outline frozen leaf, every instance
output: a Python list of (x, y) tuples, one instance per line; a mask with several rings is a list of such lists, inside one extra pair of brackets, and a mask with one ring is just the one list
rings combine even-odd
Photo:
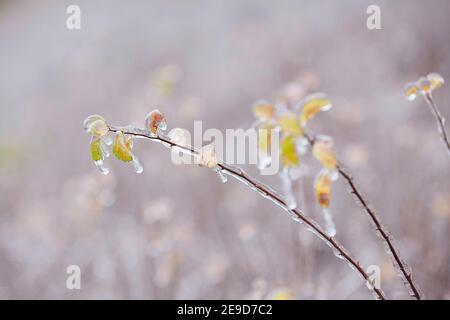
[(108, 133), (109, 129), (107, 124), (104, 118), (99, 115), (91, 115), (84, 120), (83, 125), (85, 130), (95, 136), (100, 136), (98, 137), (104, 136)]
[(255, 103), (253, 107), (253, 112), (255, 117), (261, 121), (266, 121), (274, 117), (276, 112), (276, 110), (274, 106), (270, 103), (266, 101), (262, 100), (260, 100)]
[(302, 108), (300, 118), (301, 123), (303, 126), (318, 113), (321, 111), (326, 111), (330, 110), (332, 106), (330, 101), (325, 94), (319, 93), (313, 94), (308, 96), (301, 104)]
[(412, 101), (416, 98), (419, 92), (419, 89), (416, 83), (409, 83), (405, 86), (404, 90), (404, 94), (407, 99), (407, 100)]
[(132, 144), (131, 138), (127, 139), (126, 139), (123, 133), (119, 131), (117, 133), (113, 144), (112, 151), (116, 158), (124, 162), (129, 162), (133, 160), (133, 156), (131, 152)]
[(285, 113), (279, 116), (278, 121), (279, 124), (283, 133), (296, 137), (303, 135), (303, 130), (298, 120), (297, 115), (293, 112), (285, 112)]
[(187, 135), (186, 130), (179, 128), (174, 128), (169, 132), (168, 136), (172, 142), (178, 145), (183, 146), (187, 146), (188, 144), (188, 139)]
[(440, 74), (436, 73), (430, 73), (427, 75), (427, 79), (430, 81), (431, 85), (431, 90), (433, 90), (440, 87), (445, 83), (444, 79)]
[(90, 145), (91, 149), (91, 154), (93, 161), (97, 161), (102, 160), (104, 159), (103, 152), (101, 145), (102, 142), (101, 142), (100, 138), (96, 137), (93, 137), (93, 138)]
[(104, 153), (107, 152), (104, 148), (104, 143), (100, 137), (94, 136), (93, 136), (90, 144), (91, 156), (96, 166), (101, 172), (101, 173), (105, 175), (109, 173), (109, 171), (104, 165), (104, 157), (110, 155)]
[(216, 168), (218, 164), (218, 160), (216, 154), (214, 145), (210, 144), (201, 148), (199, 152), (198, 159), (198, 164), (201, 166), (207, 167), (211, 169)]
[(287, 136), (282, 140), (281, 145), (281, 159), (284, 166), (287, 167), (298, 166), (300, 163), (300, 159), (298, 154), (297, 151), (295, 138), (292, 136)]
[(280, 174), (282, 180), (285, 197), (285, 201), (288, 208), (288, 209), (292, 210), (296, 208), (297, 207), (297, 203), (292, 189), (292, 181), (290, 177), (289, 167), (284, 167)]
[(323, 208), (328, 208), (330, 204), (331, 198), (331, 188), (332, 180), (326, 170), (321, 170), (323, 171), (320, 171), (315, 180), (314, 187), (316, 199), (317, 203)]
[(164, 131), (165, 130), (167, 129), (167, 125), (165, 117), (159, 110), (153, 110), (147, 115), (145, 123), (146, 127), (152, 134), (157, 135), (160, 130)]
[(431, 93), (432, 89), (432, 84), (430, 80), (424, 77), (422, 77), (417, 81), (417, 85), (422, 94)]
[(324, 168), (331, 170), (336, 170), (337, 166), (337, 160), (334, 148), (334, 142), (332, 138), (324, 135), (316, 136), (316, 140), (314, 143), (312, 152), (314, 157), (321, 163)]

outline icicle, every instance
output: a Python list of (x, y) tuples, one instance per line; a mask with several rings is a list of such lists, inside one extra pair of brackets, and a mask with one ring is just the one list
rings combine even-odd
[(99, 169), (102, 174), (107, 175), (109, 173), (109, 169), (104, 166), (104, 161), (102, 160), (96, 160), (98, 161), (94, 161), (94, 163), (98, 169)]
[(292, 190), (292, 182), (289, 175), (289, 170), (286, 166), (280, 174), (283, 182), (283, 186), (285, 195), (285, 199), (288, 209), (292, 210), (296, 208), (297, 204), (294, 196)]
[(333, 220), (332, 216), (329, 209), (327, 208), (322, 208), (322, 211), (324, 215), (325, 224), (326, 232), (329, 236), (335, 236), (336, 234), (336, 229)]
[(227, 176), (224, 173), (220, 168), (217, 168), (217, 170), (215, 170), (217, 174), (221, 180), (222, 183), (226, 183), (228, 180)]
[(133, 166), (135, 172), (139, 174), (143, 172), (144, 169), (143, 168), (142, 164), (141, 164), (136, 156), (133, 156), (132, 162)]

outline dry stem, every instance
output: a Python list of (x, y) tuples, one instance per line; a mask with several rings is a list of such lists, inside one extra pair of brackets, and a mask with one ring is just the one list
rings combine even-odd
[(427, 93), (424, 97), (426, 101), (434, 115), (436, 119), (439, 133), (443, 142), (446, 146), (449, 154), (450, 156), (450, 145), (445, 126), (445, 121), (432, 97), (431, 93)]
[[(339, 162), (338, 167), (338, 172), (347, 182), (351, 189), (351, 193), (354, 194), (363, 207), (369, 218), (373, 224), (375, 230), (385, 243), (386, 249), (390, 252), (394, 266), (394, 267), (398, 267), (399, 273), (401, 273), (401, 277), (411, 296), (418, 300), (423, 299), (419, 289), (413, 278), (412, 274), (408, 266), (401, 257), (398, 249), (395, 245), (394, 241), (390, 233), (382, 223), (377, 213), (371, 208), (366, 200), (356, 186), (350, 173), (345, 169), (343, 167), (342, 163)], [(305, 135), (310, 145), (313, 146), (315, 141), (314, 136), (309, 135)]]
[[(277, 204), (290, 214), (295, 220), (303, 224), (332, 248), (337, 257), (341, 258), (348, 262), (351, 268), (360, 274), (366, 282), (370, 282), (369, 276), (359, 261), (352, 257), (345, 247), (337, 241), (334, 237), (328, 236), (324, 230), (312, 219), (306, 215), (298, 208), (292, 210), (288, 209), (286, 202), (281, 196), (270, 187), (260, 182), (249, 175), (242, 169), (238, 167), (229, 165), (221, 160), (218, 165), (222, 171), (228, 174), (247, 185), (265, 197)], [(121, 127), (109, 126), (109, 131), (114, 132), (121, 131), (125, 134), (152, 140), (165, 144), (170, 148), (176, 148), (184, 150), (195, 156), (199, 153), (191, 147), (179, 145), (173, 142), (168, 138), (160, 135), (156, 136), (151, 135), (147, 130), (137, 129), (132, 129)], [(370, 285), (370, 289), (374, 294), (377, 299), (385, 300), (386, 297), (382, 290)]]

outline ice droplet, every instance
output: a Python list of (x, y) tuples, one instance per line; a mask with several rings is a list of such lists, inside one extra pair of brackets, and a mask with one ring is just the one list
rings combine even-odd
[(292, 182), (289, 175), (289, 169), (285, 167), (280, 174), (283, 182), (283, 186), (285, 195), (285, 201), (288, 208), (288, 209), (292, 210), (296, 208), (297, 206), (296, 200), (293, 194), (292, 189)]
[(100, 147), (103, 154), (106, 158), (110, 156), (110, 153), (104, 140), (102, 138), (102, 142), (100, 143)]
[(327, 208), (323, 208), (322, 211), (324, 215), (325, 225), (326, 233), (330, 236), (335, 236), (336, 234), (336, 230), (332, 216), (329, 209)]
[(103, 160), (96, 160), (98, 161), (94, 161), (94, 163), (98, 169), (99, 169), (102, 174), (107, 175), (109, 173), (109, 169), (104, 166), (104, 164)]
[(217, 174), (221, 180), (222, 183), (226, 183), (228, 180), (228, 178), (220, 168), (217, 171), (216, 169)]
[(264, 152), (260, 150), (258, 156), (258, 169), (261, 170), (262, 170), (266, 168), (270, 165), (272, 161), (272, 157), (265, 152)]
[(134, 171), (139, 174), (143, 172), (143, 168), (142, 164), (141, 164), (136, 156), (133, 156), (132, 164), (133, 164)]

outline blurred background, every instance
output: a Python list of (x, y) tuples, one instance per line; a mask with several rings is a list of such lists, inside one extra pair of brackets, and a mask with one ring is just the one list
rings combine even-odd
[[(235, 180), (222, 185), (214, 173), (195, 166), (173, 166), (167, 148), (139, 139), (134, 149), (145, 167), (143, 175), (134, 174), (130, 166), (108, 158), (109, 176), (100, 175), (89, 157), (89, 137), (81, 126), (86, 115), (101, 114), (113, 125), (143, 124), (146, 113), (157, 107), (166, 115), (169, 127), (193, 128), (194, 120), (203, 120), (203, 128), (248, 128), (253, 121), (251, 106), (258, 99), (300, 98), (312, 90), (327, 92), (335, 107), (310, 123), (314, 131), (334, 136), (339, 157), (351, 170), (361, 191), (366, 195), (396, 239), (397, 244), (427, 298), (450, 299), (450, 161), (437, 132), (435, 120), (422, 98), (410, 103), (402, 95), (403, 85), (435, 70), (450, 80), (450, 3), (444, 0), (428, 1), (257, 1), (0, 1), (0, 298), (115, 299), (235, 299), (244, 298), (265, 299), (280, 295), (300, 299), (372, 299), (359, 275), (338, 259), (326, 245), (300, 225), (295, 223), (279, 208)], [(391, 299), (409, 297), (367, 219), (341, 179), (334, 185), (331, 209), (337, 226), (337, 236), (365, 266), (377, 265), (381, 267), (382, 287)], [(305, 176), (295, 182), (295, 193), (303, 210), (322, 224), (324, 220), (314, 201), (313, 182), (317, 164), (310, 154), (303, 158)], [(81, 7), (81, 30), (66, 29), (66, 8), (73, 3)], [(66, 289), (66, 267), (80, 265), (82, 290)], [(371, 4), (380, 5), (382, 30), (368, 30), (366, 9)], [(450, 118), (450, 90), (446, 84), (433, 95), (444, 116)], [(280, 190), (279, 177), (260, 177)], [(258, 176), (256, 167), (244, 167), (253, 175)]]

